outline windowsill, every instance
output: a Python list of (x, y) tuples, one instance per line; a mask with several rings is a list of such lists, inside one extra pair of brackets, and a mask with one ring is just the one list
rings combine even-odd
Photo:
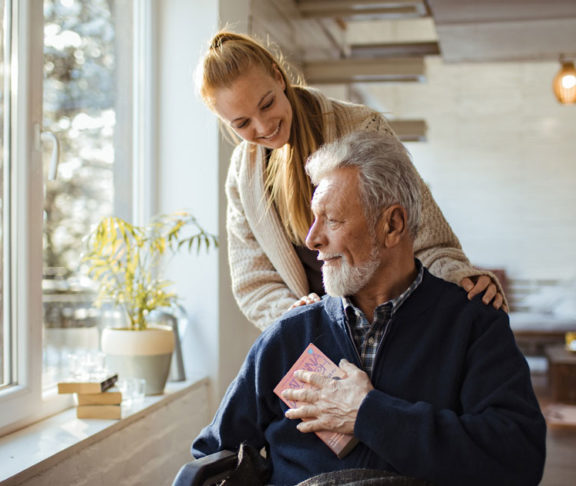
[(138, 406), (122, 409), (123, 418), (119, 420), (89, 419), (77, 419), (75, 408), (71, 408), (23, 429), (0, 438), (0, 462), (2, 466), (0, 472), (0, 484), (17, 475), (32, 475), (76, 453), (80, 450), (124, 428), (177, 399), (194, 388), (205, 385), (208, 378), (168, 383), (163, 395), (145, 397), (144, 402)]

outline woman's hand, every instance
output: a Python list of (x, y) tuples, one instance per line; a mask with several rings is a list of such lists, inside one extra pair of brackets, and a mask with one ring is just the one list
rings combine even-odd
[(293, 304), (291, 305), (290, 309), (292, 309), (296, 307), (302, 306), (310, 304), (317, 302), (321, 300), (319, 296), (315, 293), (311, 293), (307, 295), (302, 297)]
[(479, 275), (481, 276), (467, 277), (463, 278), (460, 282), (460, 286), (464, 288), (468, 293), (468, 297), (470, 300), (477, 295), (483, 292), (482, 302), (487, 305), (491, 304), (496, 309), (501, 309), (508, 313), (508, 308), (506, 304), (504, 304), (504, 296), (498, 290), (497, 286), (488, 275)]

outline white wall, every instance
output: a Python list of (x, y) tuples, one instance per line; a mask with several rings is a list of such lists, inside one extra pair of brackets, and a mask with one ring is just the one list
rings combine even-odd
[[(157, 84), (158, 97), (157, 101), (158, 165), (159, 170), (158, 189), (160, 203), (159, 212), (168, 212), (179, 209), (188, 209), (194, 213), (204, 227), (214, 233), (218, 233), (218, 156), (216, 123), (212, 118), (200, 115), (201, 107), (193, 92), (193, 77), (194, 61), (200, 51), (203, 42), (215, 28), (217, 21), (217, 4), (209, 0), (190, 2), (183, 0), (172, 0), (158, 3)], [(218, 298), (218, 253), (213, 251), (208, 255), (178, 255), (172, 263), (168, 276), (176, 282), (176, 289), (190, 316), (190, 320), (183, 346), (186, 366), (189, 375), (194, 367), (207, 374), (212, 369), (217, 370)]]
[(428, 142), (408, 144), (420, 173), (429, 184), (438, 203), (461, 241), (466, 252), (474, 263), (485, 266), (505, 268), (514, 278), (568, 278), (576, 276), (576, 138), (576, 106), (560, 106), (553, 96), (551, 82), (559, 67), (556, 62), (453, 64), (445, 64), (439, 57), (427, 58), (427, 82), (423, 84), (368, 86), (370, 93), (377, 96), (382, 107), (392, 116), (407, 118), (424, 118), (429, 125)]
[(201, 54), (224, 17), (234, 28), (247, 30), (249, 17), (249, 0), (194, 0), (170, 0), (157, 3), (158, 13), (158, 122), (159, 212), (166, 212), (184, 208), (189, 209), (196, 215), (203, 226), (220, 237), (220, 249), (209, 254), (178, 255), (173, 261), (169, 272), (190, 318), (183, 343), (183, 353), (188, 376), (209, 375), (212, 381), (212, 409), (216, 406), (229, 383), (234, 377), (249, 347), (258, 335), (257, 331), (240, 313), (231, 294), (227, 259), (224, 182), (229, 162), (231, 147), (219, 137), (216, 117), (207, 110), (195, 92), (193, 74)]

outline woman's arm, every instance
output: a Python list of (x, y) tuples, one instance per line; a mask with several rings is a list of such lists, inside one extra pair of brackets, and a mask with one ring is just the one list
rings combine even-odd
[[(497, 277), (490, 272), (473, 267), (464, 253), (456, 236), (453, 232), (435, 201), (427, 185), (422, 181), (422, 218), (420, 228), (414, 244), (415, 254), (429, 270), (434, 275), (462, 286), (469, 292), (469, 298), (484, 291), (486, 300), (482, 299), (485, 304), (493, 303), (494, 307), (498, 308), (502, 305), (507, 312), (508, 308), (503, 289)], [(481, 276), (488, 276), (490, 281), (481, 278)], [(490, 288), (490, 284), (496, 287)]]
[(232, 284), (232, 290), (241, 311), (255, 326), (262, 330), (270, 325), (293, 305), (298, 298), (288, 287), (270, 261), (257, 240), (247, 220), (238, 187), (237, 164), (233, 157), (226, 184), (226, 191), (228, 200), (227, 217), (228, 254)]

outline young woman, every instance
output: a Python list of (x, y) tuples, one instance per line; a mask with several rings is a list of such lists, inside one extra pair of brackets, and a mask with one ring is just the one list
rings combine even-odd
[[(228, 201), (227, 220), (228, 244), (233, 290), (239, 306), (248, 319), (263, 330), (289, 308), (315, 301), (323, 294), (320, 265), (314, 252), (305, 247), (304, 241), (312, 220), (310, 205), (313, 189), (305, 170), (305, 159), (321, 145), (351, 132), (361, 130), (392, 132), (386, 119), (379, 113), (367, 107), (330, 99), (318, 91), (290, 81), (281, 59), (251, 37), (223, 30), (215, 36), (199, 65), (198, 84), (202, 99), (228, 129), (241, 140), (234, 150), (226, 184)], [(495, 276), (471, 266), (459, 243), (435, 202), (427, 186), (422, 180), (423, 212), (420, 230), (415, 242), (416, 255), (433, 274), (463, 286), (470, 298), (484, 291), (483, 303), (506, 308), (502, 289)]]

